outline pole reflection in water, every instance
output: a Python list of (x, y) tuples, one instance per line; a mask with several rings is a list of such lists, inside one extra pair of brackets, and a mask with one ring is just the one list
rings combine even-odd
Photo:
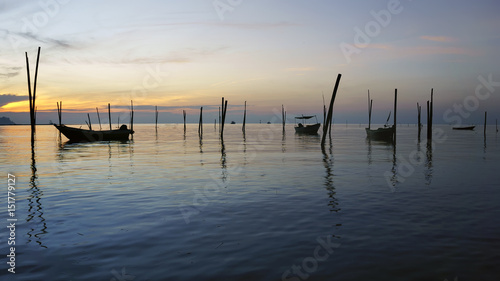
[(432, 141), (428, 140), (427, 142), (426, 149), (426, 159), (425, 168), (426, 166), (425, 177), (426, 185), (430, 185), (432, 180), (433, 169), (432, 156), (433, 149), (432, 145)]
[[(334, 164), (334, 159), (332, 149), (332, 141), (330, 138), (328, 151), (326, 151), (324, 147), (322, 148), (323, 158), (323, 163), (326, 171), (325, 176), (325, 188), (328, 194), (329, 200), (328, 204), (330, 212), (333, 212), (337, 214), (341, 214), (338, 212), (342, 209), (339, 206), (338, 198), (337, 200), (336, 196), (336, 192), (334, 184), (334, 174), (333, 170)], [(339, 239), (342, 238), (338, 235), (339, 229), (342, 225), (340, 218), (339, 216), (335, 224), (334, 223), (335, 229), (333, 234), (332, 232), (332, 237)]]
[(370, 138), (366, 138), (367, 144), (367, 151), (368, 165), (371, 165), (372, 163), (372, 145), (371, 140)]
[(47, 225), (45, 221), (42, 205), (41, 199), (43, 195), (43, 191), (38, 188), (38, 177), (36, 165), (35, 144), (35, 137), (32, 132), (31, 139), (31, 175), (29, 185), (29, 191), (30, 193), (28, 197), (28, 215), (26, 221), (30, 225), (29, 227), (30, 229), (27, 234), (28, 238), (28, 243), (34, 241), (42, 247), (47, 248), (42, 242), (43, 234), (47, 234)]
[(221, 161), (222, 177), (222, 181), (225, 183), (227, 179), (227, 170), (226, 155), (225, 146), (223, 138), (220, 139), (221, 143)]

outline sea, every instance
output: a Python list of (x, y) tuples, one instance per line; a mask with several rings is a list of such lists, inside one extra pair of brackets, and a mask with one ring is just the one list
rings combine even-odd
[(196, 124), (169, 124), (135, 124), (133, 139), (126, 142), (71, 143), (52, 126), (38, 126), (32, 144), (29, 126), (0, 126), (0, 222), (0, 280), (104, 280), (108, 281), (177, 280), (454, 280), (500, 280), (500, 136), (493, 126), (477, 126), (474, 131), (454, 131), (447, 125), (434, 125), (432, 140), (428, 140), (425, 126), (419, 139), (417, 126), (413, 124), (398, 124), (396, 144), (367, 140), (363, 124), (334, 124), (322, 147), (322, 135), (297, 135), (291, 124), (247, 124), (243, 134), (241, 124), (225, 124), (223, 139), (217, 126), (205, 124), (201, 135)]

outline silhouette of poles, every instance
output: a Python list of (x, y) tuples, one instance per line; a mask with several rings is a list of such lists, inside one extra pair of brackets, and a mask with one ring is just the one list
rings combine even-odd
[(433, 114), (433, 89), (431, 89), (431, 99), (430, 101), (431, 102), (427, 101), (427, 138), (428, 140), (432, 140), (432, 132)]
[(338, 74), (334, 89), (332, 95), (332, 97), (330, 101), (330, 105), (328, 110), (327, 117), (326, 121), (323, 127), (323, 134), (321, 144), (322, 148), (324, 148), (325, 141), (328, 129), (330, 126), (332, 118), (333, 112), (333, 106), (334, 102), (337, 92), (341, 77), (341, 74)]
[(158, 110), (156, 105), (155, 107), (155, 128), (157, 131), (158, 117)]
[(133, 125), (134, 115), (133, 102), (131, 99), (131, 104), (130, 119), (130, 130), (133, 131)]
[(57, 103), (57, 107), (58, 115), (59, 127), (62, 123), (62, 101), (58, 102)]
[(36, 64), (34, 80), (33, 91), (31, 89), (31, 83), (29, 67), (29, 61), (27, 52), (25, 52), (26, 63), (27, 69), (28, 93), (29, 100), (30, 114), (30, 121), (32, 137), (34, 133), (36, 128), (36, 89), (37, 81), (38, 69), (40, 53), (41, 47), (38, 47), (38, 50)]
[(245, 100), (244, 107), (244, 114), (243, 119), (242, 132), (245, 133), (246, 116), (246, 109), (247, 103)]
[(108, 103), (108, 110), (109, 126), (110, 130), (112, 130), (112, 125), (111, 114), (110, 107), (110, 103)]
[(394, 122), (393, 129), (394, 127), (393, 134), (393, 139), (394, 145), (396, 142), (396, 138), (397, 120), (397, 89), (395, 89), (394, 106)]
[(418, 119), (417, 121), (418, 125), (417, 123), (418, 129), (418, 140), (420, 140), (421, 136), (421, 126), (422, 128), (421, 121), (421, 107), (417, 101), (417, 113)]
[(91, 119), (90, 120), (90, 115), (91, 114), (87, 113), (88, 118), (88, 122), (86, 121), (87, 124), (89, 128), (89, 130), (92, 130)]
[(200, 137), (201, 137), (201, 136), (203, 133), (203, 124), (202, 126), (203, 121), (202, 117), (203, 107), (201, 107), (200, 110), (199, 124), (198, 133)]
[(186, 132), (186, 112), (187, 111), (183, 110), (183, 114), (184, 128), (184, 135)]
[(102, 130), (101, 121), (100, 122), (100, 117), (98, 109), (98, 107), (96, 107), (96, 110), (99, 124), (100, 128), (100, 130)]
[(285, 132), (286, 116), (286, 110), (285, 112), (284, 107), (282, 104), (282, 130), (284, 134)]
[(222, 112), (221, 128), (220, 135), (221, 139), (223, 139), (224, 127), (226, 115), (227, 109), (227, 100), (224, 100), (224, 97), (222, 97), (222, 107), (221, 114)]

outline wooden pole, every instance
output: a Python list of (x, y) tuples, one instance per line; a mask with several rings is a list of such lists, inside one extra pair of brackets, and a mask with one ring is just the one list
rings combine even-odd
[(369, 121), (368, 128), (370, 131), (371, 127), (371, 121), (372, 105), (373, 101), (370, 98), (370, 94), (368, 89), (368, 105)]
[(62, 123), (62, 101), (61, 101), (57, 103), (58, 111), (58, 113), (59, 125), (63, 124)]
[(484, 135), (486, 138), (486, 133), (487, 119), (487, 111), (485, 111), (484, 127)]
[(109, 123), (109, 127), (111, 131), (112, 129), (112, 123), (111, 116), (110, 107), (110, 103), (108, 103), (108, 111)]
[(285, 112), (283, 104), (282, 106), (282, 129), (284, 133), (285, 131)]
[(394, 126), (393, 135), (394, 133), (393, 140), (394, 144), (396, 143), (396, 139), (397, 123), (397, 89), (395, 89), (394, 104), (394, 115), (393, 120), (394, 118), (394, 123), (393, 128)]
[(183, 110), (183, 114), (184, 126), (184, 135), (186, 132), (186, 112), (187, 111)]
[(333, 110), (333, 106), (336, 95), (340, 81), (341, 77), (341, 74), (338, 74), (337, 78), (332, 95), (330, 102), (329, 110), (328, 110), (326, 123), (323, 129), (323, 134), (321, 144), (322, 147), (324, 147), (326, 137), (328, 129), (330, 126), (332, 118)]
[(246, 116), (246, 109), (247, 103), (245, 100), (244, 107), (244, 114), (243, 119), (242, 132), (245, 133)]
[(131, 99), (131, 108), (130, 117), (131, 115), (130, 120), (130, 130), (133, 131), (133, 127), (134, 113), (133, 106), (133, 102)]
[(498, 123), (496, 118), (496, 131), (498, 134)]
[(431, 94), (430, 109), (430, 113), (429, 117), (430, 121), (430, 125), (428, 139), (432, 140), (432, 134), (433, 118), (433, 87), (431, 90)]
[(200, 110), (199, 125), (198, 132), (200, 136), (203, 134), (203, 127), (202, 123), (203, 123), (202, 115), (203, 107), (201, 107)]
[(417, 119), (418, 133), (418, 140), (420, 140), (421, 136), (421, 107), (417, 101), (417, 117), (418, 121)]
[[(223, 136), (225, 121), (227, 109), (227, 100), (225, 100), (222, 111), (222, 116), (221, 133), (221, 139), (223, 139)], [(222, 98), (223, 100), (225, 99), (223, 98)]]
[(96, 107), (96, 110), (99, 124), (100, 128), (100, 130), (102, 130), (101, 121), (100, 122), (100, 117), (98, 109), (98, 107)]
[(33, 100), (32, 105), (34, 109), (33, 118), (33, 126), (37, 125), (36, 124), (36, 104), (35, 106), (36, 99), (36, 95), (37, 77), (38, 73), (39, 59), (40, 55), (41, 47), (38, 47), (37, 58), (36, 64), (34, 81), (33, 90)]
[(92, 129), (91, 121), (89, 113), (87, 114), (88, 116), (88, 126), (91, 131)]
[(158, 117), (158, 110), (156, 105), (155, 107), (155, 128), (157, 131)]

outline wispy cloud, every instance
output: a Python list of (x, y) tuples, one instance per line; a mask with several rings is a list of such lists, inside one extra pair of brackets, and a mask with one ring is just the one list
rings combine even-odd
[(291, 68), (286, 68), (285, 71), (298, 72), (305, 72), (317, 70), (313, 67), (293, 67)]
[(4, 68), (0, 70), (0, 77), (10, 78), (19, 75), (20, 71), (23, 68), (19, 67), (2, 67)]
[(442, 42), (444, 43), (456, 41), (456, 39), (452, 37), (444, 36), (420, 36), (420, 39), (425, 40), (437, 42)]

